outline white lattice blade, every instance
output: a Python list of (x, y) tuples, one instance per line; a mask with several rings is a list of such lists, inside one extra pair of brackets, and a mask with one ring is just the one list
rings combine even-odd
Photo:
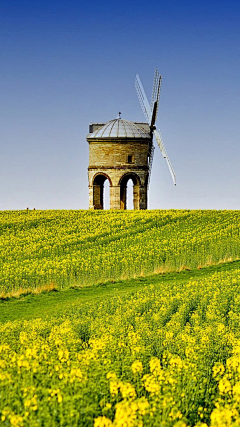
[(166, 159), (171, 176), (173, 181), (174, 185), (176, 185), (176, 176), (174, 171), (167, 153), (164, 145), (162, 139), (160, 131), (155, 130), (154, 133), (156, 139), (163, 156)]
[(171, 174), (174, 185), (176, 185), (176, 176), (172, 166), (168, 157), (167, 155), (166, 158), (166, 159), (170, 173)]
[(153, 109), (154, 108), (154, 104), (156, 104), (156, 109), (155, 114), (154, 121), (153, 125), (155, 125), (157, 119), (159, 103), (160, 94), (161, 86), (161, 76), (159, 76), (158, 84), (157, 87), (156, 92), (156, 96), (155, 94), (156, 99), (153, 105)]
[(166, 152), (162, 139), (160, 132), (161, 131), (154, 130), (154, 134), (160, 149), (164, 158), (166, 158)]
[(149, 124), (150, 124), (151, 120), (151, 115), (152, 117), (150, 106), (147, 98), (143, 87), (139, 76), (137, 73), (135, 81), (135, 86), (139, 100), (141, 106), (144, 114)]
[(160, 74), (157, 69), (158, 68), (155, 68), (155, 72), (154, 76), (152, 92), (151, 101), (151, 111), (153, 111), (154, 103), (159, 100), (160, 89), (161, 83), (161, 78)]

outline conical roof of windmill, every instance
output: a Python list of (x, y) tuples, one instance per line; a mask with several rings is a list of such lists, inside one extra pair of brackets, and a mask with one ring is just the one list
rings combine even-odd
[(151, 137), (149, 132), (138, 124), (133, 122), (128, 121), (120, 118), (116, 118), (108, 122), (101, 127), (97, 129), (92, 133), (88, 134), (87, 139), (94, 138), (98, 139), (101, 138), (137, 138), (135, 139), (144, 138), (149, 138)]

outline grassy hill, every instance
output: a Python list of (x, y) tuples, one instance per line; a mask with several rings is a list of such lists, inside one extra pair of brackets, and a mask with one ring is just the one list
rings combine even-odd
[[(30, 212), (0, 212), (1, 230), (1, 285), (2, 297), (0, 301), (0, 425), (22, 427), (54, 426), (135, 427), (238, 426), (240, 417), (240, 310), (239, 211), (151, 211), (141, 212), (34, 211)], [(55, 292), (46, 292), (45, 284), (56, 283)], [(7, 292), (16, 293), (17, 298), (6, 298)], [(30, 293), (31, 288), (43, 292), (36, 294)]]
[(226, 261), (238, 259), (240, 254), (239, 226), (240, 220), (240, 213), (236, 211), (161, 211), (94, 211), (34, 211), (0, 212), (0, 292), (11, 292), (26, 288), (33, 289), (53, 283), (62, 289), (73, 285), (87, 286), (109, 280), (116, 280), (165, 271), (175, 271), (185, 268), (194, 268)]

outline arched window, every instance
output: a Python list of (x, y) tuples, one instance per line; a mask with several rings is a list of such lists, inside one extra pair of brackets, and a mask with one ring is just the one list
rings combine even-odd
[(104, 174), (98, 174), (98, 175), (94, 177), (93, 184), (93, 205), (94, 209), (109, 209), (110, 199), (110, 198), (109, 191), (110, 193), (109, 185), (112, 185), (108, 176)]
[(134, 173), (128, 173), (124, 175), (123, 175), (119, 182), (120, 188), (120, 209), (140, 209), (140, 180), (138, 176)]

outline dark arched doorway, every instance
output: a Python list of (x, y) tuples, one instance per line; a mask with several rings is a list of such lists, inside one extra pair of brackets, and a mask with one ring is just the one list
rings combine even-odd
[(130, 173), (124, 175), (121, 179), (119, 183), (120, 187), (120, 209), (127, 209), (127, 185), (129, 180), (131, 180), (133, 184), (133, 189), (132, 193), (133, 197), (133, 209), (137, 209), (136, 210), (140, 209), (140, 180), (139, 178), (136, 174)]
[[(110, 199), (109, 194), (105, 196), (104, 197), (105, 188), (104, 184), (107, 179), (109, 183), (106, 187), (106, 189), (109, 193), (109, 186), (111, 186), (111, 182), (108, 176), (104, 174), (99, 174), (94, 177), (93, 182), (93, 205), (94, 209), (102, 209), (109, 208), (109, 201)], [(107, 204), (107, 206), (106, 207), (103, 205)]]

